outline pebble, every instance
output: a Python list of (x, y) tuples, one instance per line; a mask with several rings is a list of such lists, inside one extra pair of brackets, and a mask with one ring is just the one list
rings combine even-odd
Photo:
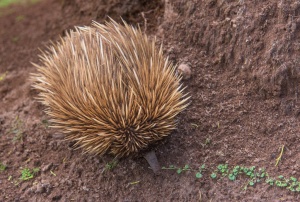
[(44, 185), (40, 183), (40, 185), (39, 183), (36, 187), (35, 193), (38, 194), (44, 193), (46, 190), (45, 186), (42, 186)]
[(43, 172), (48, 172), (46, 171), (50, 170), (51, 166), (52, 168), (53, 163), (49, 163), (51, 164), (48, 164), (42, 167), (41, 170)]

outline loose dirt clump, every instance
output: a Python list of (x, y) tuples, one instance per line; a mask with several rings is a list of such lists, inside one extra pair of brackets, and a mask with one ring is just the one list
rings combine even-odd
[[(245, 189), (248, 179), (240, 176), (234, 182), (226, 178), (213, 180), (210, 175), (219, 164), (265, 167), (270, 176), (294, 176), (299, 180), (300, 153), (299, 140), (299, 116), (300, 108), (298, 95), (299, 77), (299, 25), (300, 4), (297, 0), (277, 1), (226, 1), (218, 0), (168, 1), (125, 1), (117, 0), (103, 1), (84, 0), (69, 1), (43, 0), (31, 5), (18, 5), (0, 9), (0, 171), (0, 201), (198, 201), (299, 201), (299, 192), (295, 193), (278, 187), (271, 187), (265, 183), (258, 183)], [(188, 65), (192, 70), (190, 78), (183, 81), (191, 97), (191, 105), (178, 117), (178, 129), (169, 137), (155, 148), (160, 164), (168, 168), (170, 164), (181, 168), (186, 164), (196, 169), (202, 165), (206, 165), (202, 178), (196, 178), (194, 171), (188, 170), (178, 175), (175, 170), (164, 170), (157, 176), (149, 169), (145, 159), (138, 157), (130, 157), (116, 163), (111, 156), (100, 157), (83, 154), (81, 150), (72, 150), (72, 142), (64, 142), (64, 137), (59, 131), (49, 128), (49, 118), (43, 113), (43, 106), (34, 100), (38, 93), (31, 89), (29, 74), (36, 71), (31, 62), (38, 63), (39, 48), (44, 50), (45, 46), (78, 25), (89, 25), (93, 19), (101, 23), (108, 19), (108, 15), (120, 23), (122, 18), (130, 24), (138, 26), (151, 37), (157, 37), (158, 45), (163, 44), (165, 54), (175, 63)], [(28, 180), (21, 179), (25, 171), (32, 177)], [(283, 147), (283, 153), (277, 166), (274, 165)]]

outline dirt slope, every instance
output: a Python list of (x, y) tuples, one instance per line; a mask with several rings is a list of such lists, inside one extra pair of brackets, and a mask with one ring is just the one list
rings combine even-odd
[[(249, 186), (247, 190), (242, 189), (248, 182), (247, 178), (241, 177), (234, 181), (226, 179), (212, 180), (209, 176), (219, 164), (226, 163), (230, 166), (238, 165), (264, 167), (272, 177), (280, 175), (300, 177), (299, 115), (300, 111), (298, 96), (300, 39), (299, 28), (300, 3), (296, 0), (278, 1), (267, 0), (263, 1), (181, 0), (150, 1), (144, 0), (76, 1), (45, 0), (33, 5), (8, 7), (0, 10), (0, 75), (7, 74), (0, 82), (0, 162), (8, 167), (0, 173), (0, 201), (299, 201), (299, 194), (283, 189), (270, 187), (265, 183), (259, 183), (253, 187)], [(71, 143), (63, 141), (63, 135), (58, 131), (48, 128), (47, 116), (43, 113), (43, 107), (33, 99), (38, 94), (30, 88), (29, 74), (36, 71), (31, 62), (38, 63), (38, 51), (76, 25), (88, 25), (93, 20), (104, 22), (108, 16), (120, 22), (120, 16), (129, 23), (140, 26), (151, 37), (156, 36), (160, 44), (164, 44), (164, 51), (174, 63), (188, 63), (192, 68), (192, 78), (183, 82), (191, 96), (191, 104), (185, 112), (180, 115), (178, 129), (155, 149), (162, 166), (176, 165), (183, 166), (187, 164), (195, 170), (203, 164), (207, 167), (201, 179), (195, 179), (195, 171), (189, 171), (178, 175), (175, 170), (163, 170), (160, 176), (155, 176), (142, 157), (134, 157), (125, 159), (112, 169), (104, 171), (112, 156), (94, 157), (71, 148)], [(32, 180), (20, 181), (21, 171), (24, 167), (41, 169)], [(274, 165), (283, 144), (285, 149), (278, 166)]]

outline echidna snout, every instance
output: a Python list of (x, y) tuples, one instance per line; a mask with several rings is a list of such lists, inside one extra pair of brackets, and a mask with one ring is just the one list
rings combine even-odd
[(33, 87), (39, 91), (38, 100), (46, 106), (46, 112), (51, 118), (51, 125), (65, 133), (68, 139), (75, 141), (77, 146), (82, 148), (86, 151), (101, 155), (105, 153), (111, 153), (119, 157), (126, 156), (140, 151), (146, 148), (151, 144), (160, 140), (169, 135), (176, 126), (175, 118), (187, 105), (187, 98), (184, 94), (180, 82), (180, 76), (176, 75), (174, 65), (163, 56), (162, 48), (156, 49), (155, 40), (151, 41), (140, 30), (126, 24), (122, 25), (112, 21), (104, 24), (93, 22), (91, 26), (77, 27), (58, 42), (50, 46), (47, 51), (40, 55), (40, 64), (36, 65), (38, 73), (33, 74)]

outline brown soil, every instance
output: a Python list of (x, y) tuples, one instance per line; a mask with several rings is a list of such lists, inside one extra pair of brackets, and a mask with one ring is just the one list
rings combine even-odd
[[(105, 0), (98, 1), (92, 0), (45, 0), (33, 5), (14, 6), (0, 10), (0, 75), (7, 72), (5, 79), (0, 82), (0, 162), (7, 165), (7, 169), (0, 173), (0, 201), (246, 201), (299, 201), (300, 196), (284, 189), (274, 188), (262, 183), (243, 191), (247, 179), (242, 177), (233, 182), (226, 178), (214, 181), (208, 176), (219, 163), (227, 163), (231, 166), (238, 165), (265, 167), (271, 176), (279, 175), (300, 177), (299, 117), (300, 105), (298, 96), (300, 76), (299, 66), (300, 38), (300, 4), (297, 0), (277, 1), (247, 1), (197, 0), (189, 1)], [(191, 104), (186, 111), (179, 116), (179, 129), (154, 149), (162, 166), (174, 165), (181, 166), (188, 164), (195, 169), (204, 163), (208, 168), (201, 179), (195, 179), (195, 173), (190, 171), (179, 175), (174, 170), (162, 170), (161, 175), (155, 176), (143, 158), (133, 157), (124, 159), (114, 168), (103, 173), (106, 164), (112, 160), (112, 156), (94, 157), (71, 148), (69, 142), (64, 141), (61, 133), (47, 127), (47, 117), (42, 111), (44, 107), (33, 99), (38, 94), (30, 88), (29, 74), (36, 71), (31, 62), (38, 63), (38, 51), (76, 25), (89, 25), (93, 19), (102, 23), (109, 16), (120, 22), (119, 16), (133, 25), (139, 24), (144, 31), (152, 37), (156, 36), (160, 43), (164, 45), (164, 51), (174, 63), (188, 63), (192, 68), (192, 77), (184, 82), (191, 97)], [(21, 167), (42, 168), (34, 178), (28, 181), (19, 182)], [(273, 165), (282, 145), (286, 147), (278, 166)]]

